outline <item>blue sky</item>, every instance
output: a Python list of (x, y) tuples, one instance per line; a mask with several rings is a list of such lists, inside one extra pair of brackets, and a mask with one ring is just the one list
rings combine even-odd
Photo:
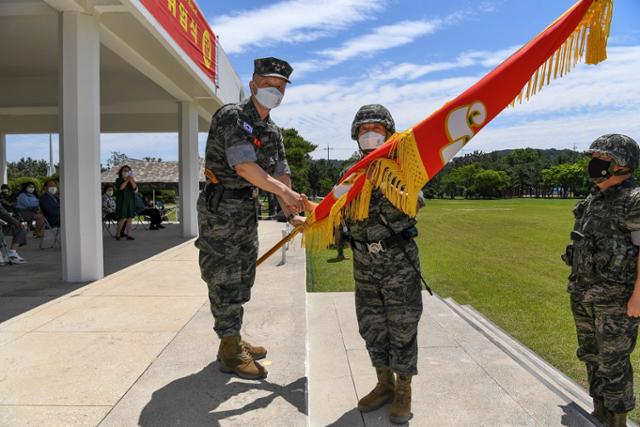
[[(280, 126), (297, 128), (303, 136), (319, 146), (313, 157), (325, 157), (327, 144), (332, 148), (331, 158), (347, 158), (356, 148), (349, 136), (350, 123), (358, 107), (367, 103), (382, 103), (392, 111), (399, 129), (413, 125), (479, 79), (520, 46), (536, 35), (573, 4), (574, 0), (496, 0), (478, 1), (358, 0), (210, 1), (200, 0), (199, 4), (242, 80), (250, 80), (254, 57), (276, 56), (288, 60), (295, 68), (282, 105), (272, 112), (272, 117)], [(636, 0), (616, 0), (608, 61), (596, 67), (580, 66), (566, 77), (555, 82), (528, 103), (506, 111), (469, 143), (465, 151), (526, 147), (545, 148), (584, 148), (600, 134), (615, 132), (627, 133), (640, 142), (640, 2)], [(121, 151), (132, 157), (154, 156), (169, 159), (177, 159), (177, 136), (173, 134), (111, 135), (102, 136), (102, 156), (105, 161), (111, 151)], [(8, 159), (14, 160), (27, 155), (38, 158), (48, 158), (48, 137), (30, 135), (8, 137)], [(203, 154), (206, 135), (202, 134), (200, 148)]]

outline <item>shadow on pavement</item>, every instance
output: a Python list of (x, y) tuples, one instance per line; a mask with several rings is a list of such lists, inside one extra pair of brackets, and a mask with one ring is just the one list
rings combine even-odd
[(561, 405), (559, 406), (564, 412), (561, 419), (561, 425), (571, 427), (575, 427), (596, 426), (600, 425), (598, 421), (582, 408), (574, 402), (572, 402), (565, 405)]
[[(188, 426), (220, 426), (219, 420), (228, 419), (268, 407), (276, 398), (281, 397), (302, 414), (307, 415), (306, 391), (307, 377), (302, 377), (285, 386), (264, 381), (256, 381), (242, 380), (219, 371), (216, 362), (210, 364), (199, 372), (176, 380), (154, 392), (151, 399), (141, 412), (138, 422), (141, 427), (155, 427), (183, 425)], [(244, 406), (234, 408), (224, 409), (225, 403), (232, 398)], [(242, 422), (246, 425), (260, 425), (260, 414), (257, 412), (255, 420)], [(253, 395), (240, 396), (246, 393), (258, 391), (257, 396)]]
[[(0, 267), (0, 323), (84, 286), (89, 283), (67, 283), (62, 280), (62, 256), (60, 247), (39, 250), (39, 240), (29, 237), (27, 245), (17, 250), (27, 260), (26, 264)], [(180, 234), (180, 224), (168, 224), (165, 230), (149, 231), (140, 226), (131, 233), (137, 239), (133, 241), (117, 241), (105, 232), (103, 236), (104, 269), (106, 276), (151, 257), (186, 241)], [(52, 238), (48, 234), (47, 241)]]

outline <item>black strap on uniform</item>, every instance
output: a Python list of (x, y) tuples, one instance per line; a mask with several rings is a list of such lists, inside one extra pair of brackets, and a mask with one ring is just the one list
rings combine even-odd
[[(418, 267), (412, 261), (409, 255), (406, 251), (403, 245), (399, 246), (408, 262), (413, 268), (420, 278), (422, 283), (431, 296), (433, 296), (433, 292), (422, 275)], [(398, 235), (389, 224), (386, 218), (382, 212), (379, 212), (379, 216), (380, 222), (394, 237)]]

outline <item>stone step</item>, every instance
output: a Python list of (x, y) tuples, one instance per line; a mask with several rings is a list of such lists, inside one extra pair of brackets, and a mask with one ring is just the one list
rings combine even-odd
[[(593, 409), (592, 401), (586, 390), (578, 384), (509, 334), (483, 315), (470, 305), (461, 305), (451, 298), (446, 298), (445, 303), (461, 317), (514, 360), (549, 389), (568, 403), (572, 402), (580, 407), (576, 415), (583, 415), (584, 426), (599, 425), (589, 414)], [(636, 426), (636, 424), (630, 421), (627, 426)]]

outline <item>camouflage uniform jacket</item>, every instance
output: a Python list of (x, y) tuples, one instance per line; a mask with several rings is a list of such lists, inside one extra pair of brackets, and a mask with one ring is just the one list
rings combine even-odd
[(259, 116), (251, 97), (237, 104), (229, 104), (224, 106), (213, 116), (206, 147), (205, 162), (206, 168), (212, 171), (225, 188), (236, 189), (251, 187), (250, 183), (238, 175), (234, 168), (238, 164), (248, 162), (255, 162), (270, 175), (275, 177), (290, 173), (289, 167), (286, 161), (282, 133), (268, 115), (263, 121)]
[(640, 231), (640, 188), (630, 179), (616, 186), (600, 191), (596, 187), (584, 201), (578, 203), (574, 209), (575, 221), (574, 230), (580, 232), (584, 237), (574, 243), (574, 251), (572, 265), (572, 273), (569, 278), (568, 290), (574, 299), (595, 302), (628, 299), (633, 291), (637, 272), (637, 248), (632, 242), (630, 233)]
[(415, 218), (409, 216), (404, 213), (392, 205), (390, 201), (384, 196), (380, 190), (373, 190), (369, 207), (369, 215), (367, 219), (360, 221), (353, 221), (351, 220), (347, 222), (351, 236), (354, 240), (367, 242), (378, 241), (390, 237), (391, 233), (385, 225), (380, 221), (380, 213), (384, 216), (395, 233), (399, 233), (408, 228), (416, 224)]

